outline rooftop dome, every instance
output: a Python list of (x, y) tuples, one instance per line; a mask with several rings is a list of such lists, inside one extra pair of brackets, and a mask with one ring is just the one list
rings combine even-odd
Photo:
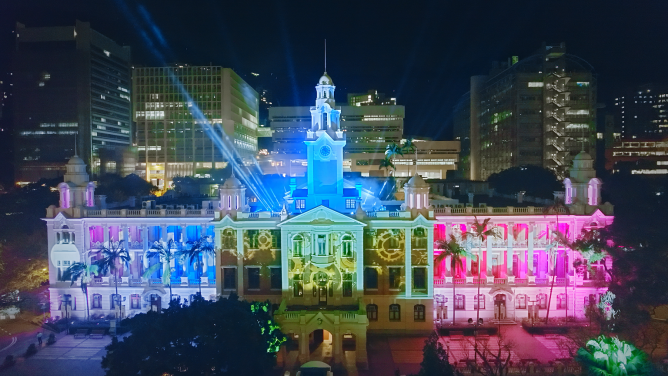
[(420, 175), (416, 174), (407, 182), (406, 186), (411, 187), (429, 187), (429, 186), (423, 179)]
[(333, 82), (331, 78), (327, 73), (328, 72), (324, 72), (323, 77), (322, 75), (318, 82), (319, 85), (333, 85)]
[(67, 165), (85, 165), (85, 163), (79, 156), (75, 155), (68, 161)]
[(579, 152), (574, 158), (574, 160), (593, 160), (593, 158), (587, 152), (583, 151)]
[(244, 187), (240, 180), (235, 177), (233, 173), (224, 183), (221, 188), (228, 189), (232, 189)]

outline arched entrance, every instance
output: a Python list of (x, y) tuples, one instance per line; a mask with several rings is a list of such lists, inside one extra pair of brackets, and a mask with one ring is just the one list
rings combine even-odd
[(327, 363), (332, 362), (333, 352), (333, 338), (332, 333), (324, 329), (316, 329), (309, 334), (309, 360), (315, 360)]
[(504, 294), (499, 294), (494, 297), (494, 312), (495, 320), (503, 320), (507, 318), (506, 301), (506, 295)]

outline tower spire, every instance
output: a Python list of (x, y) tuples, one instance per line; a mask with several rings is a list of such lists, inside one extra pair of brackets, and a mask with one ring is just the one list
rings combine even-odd
[(327, 53), (326, 38), (324, 41), (324, 48), (325, 46), (324, 53), (324, 71), (327, 72), (326, 65), (327, 57)]

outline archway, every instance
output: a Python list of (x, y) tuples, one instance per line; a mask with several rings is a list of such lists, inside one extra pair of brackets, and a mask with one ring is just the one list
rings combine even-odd
[(333, 353), (333, 337), (332, 333), (324, 329), (316, 329), (309, 334), (309, 359), (328, 363), (332, 361)]

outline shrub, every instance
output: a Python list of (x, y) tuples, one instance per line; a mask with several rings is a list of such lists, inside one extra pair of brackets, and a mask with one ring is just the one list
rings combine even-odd
[(2, 366), (5, 368), (13, 366), (16, 362), (16, 361), (13, 356), (14, 355), (7, 355), (5, 358), (5, 359)]
[(36, 345), (34, 343), (29, 345), (27, 350), (26, 352), (26, 357), (31, 356), (38, 352), (37, 351)]
[(52, 333), (51, 334), (50, 333), (46, 342), (47, 345), (51, 345), (55, 343), (56, 341), (55, 335), (56, 334)]

